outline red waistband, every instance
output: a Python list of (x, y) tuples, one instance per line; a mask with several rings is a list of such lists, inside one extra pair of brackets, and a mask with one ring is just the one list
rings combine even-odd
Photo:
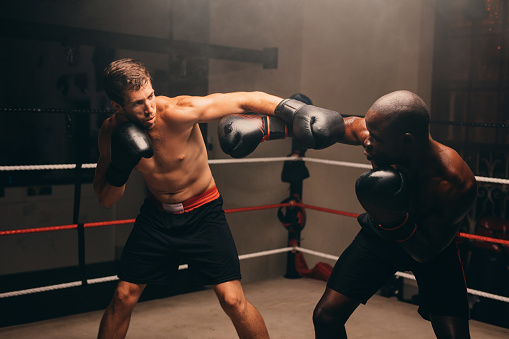
[(220, 197), (220, 195), (217, 189), (216, 184), (213, 187), (196, 196), (189, 199), (183, 202), (179, 203), (172, 203), (174, 204), (164, 203), (160, 202), (155, 196), (150, 193), (150, 200), (154, 203), (156, 207), (162, 211), (170, 213), (178, 214), (188, 212)]

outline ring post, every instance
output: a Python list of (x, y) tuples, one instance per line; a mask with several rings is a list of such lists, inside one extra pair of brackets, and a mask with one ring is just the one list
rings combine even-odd
[(87, 284), (86, 270), (85, 263), (85, 240), (84, 223), (78, 223), (77, 231), (78, 233), (78, 251), (79, 269), (82, 286), (86, 286)]
[[(303, 160), (297, 161), (285, 161), (281, 175), (282, 181), (290, 183), (290, 197), (283, 202), (300, 202), (302, 199), (302, 194), (303, 180), (310, 176)], [(278, 211), (278, 217), (288, 231), (288, 247), (300, 246), (301, 232), (305, 225), (305, 217), (304, 210), (300, 207), (286, 207), (286, 215), (283, 214), (281, 207)], [(296, 255), (297, 251), (291, 251), (287, 253), (287, 268), (285, 278), (292, 279), (302, 278), (296, 268)], [(304, 157), (306, 149), (301, 147), (295, 139), (292, 139), (292, 152), (289, 156), (297, 156)]]
[[(74, 196), (73, 223), (78, 225), (77, 229), (78, 235), (78, 257), (79, 273), (81, 278), (82, 286), (86, 286), (87, 284), (85, 261), (85, 241), (84, 224), (79, 222), (79, 218), (81, 199), (82, 166), (83, 162), (83, 153), (81, 152), (83, 145), (80, 144), (81, 137), (76, 135), (75, 131), (73, 128), (72, 119), (70, 115), (66, 115), (66, 120), (68, 135), (70, 139), (74, 138), (75, 152), (76, 165), (74, 173), (75, 173)], [(76, 117), (77, 112), (73, 111), (73, 116)], [(84, 132), (78, 132), (79, 134)]]

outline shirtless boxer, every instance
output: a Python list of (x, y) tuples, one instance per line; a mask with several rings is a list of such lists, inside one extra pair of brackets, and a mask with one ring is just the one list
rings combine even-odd
[[(94, 190), (101, 204), (109, 208), (122, 197), (126, 183), (133, 168), (140, 172), (148, 186), (149, 194), (142, 207), (122, 253), (118, 284), (113, 297), (102, 318), (98, 338), (124, 338), (128, 329), (132, 311), (147, 283), (171, 283), (182, 260), (188, 264), (191, 282), (200, 285), (212, 285), (223, 309), (231, 319), (240, 338), (267, 338), (268, 334), (262, 316), (245, 298), (240, 282), (240, 268), (236, 248), (222, 209), (222, 200), (208, 165), (207, 152), (198, 123), (211, 121), (232, 114), (255, 112), (268, 116), (254, 116), (250, 120), (263, 140), (283, 138), (289, 133), (284, 123), (273, 114), (281, 114), (288, 119), (295, 119), (295, 127), (290, 132), (300, 136), (316, 148), (324, 148), (338, 140), (321, 135), (330, 126), (334, 126), (339, 114), (311, 106), (297, 114), (292, 109), (281, 104), (282, 98), (259, 92), (241, 92), (209, 95), (202, 97), (180, 96), (174, 98), (155, 96), (149, 73), (140, 61), (129, 59), (121, 59), (111, 63), (104, 71), (104, 88), (115, 110), (113, 116), (105, 120), (99, 134), (99, 156), (94, 181)], [(314, 121), (323, 121), (322, 127)]]
[(363, 118), (352, 117), (345, 119), (345, 132), (340, 143), (364, 146), (364, 153), (373, 165), (374, 169), (362, 175), (356, 182), (356, 195), (367, 213), (359, 215), (358, 220), (362, 228), (350, 246), (346, 249), (338, 260), (329, 279), (326, 290), (316, 307), (313, 316), (316, 338), (346, 338), (345, 323), (360, 303), (364, 304), (376, 292), (399, 270), (411, 270), (415, 276), (420, 290), (420, 303), (419, 312), (424, 319), (430, 320), (437, 338), (469, 338), (469, 308), (463, 270), (455, 240), (460, 224), (475, 200), (477, 189), (475, 177), (469, 167), (454, 150), (433, 140), (429, 133), (429, 112), (424, 102), (416, 94), (406, 91), (397, 91), (388, 94), (377, 100)]
[(367, 212), (358, 217), (358, 221), (362, 227), (355, 239), (338, 260), (329, 279), (326, 290), (315, 309), (313, 316), (316, 338), (346, 338), (345, 323), (360, 303), (364, 304), (399, 270), (412, 270), (419, 284), (421, 304), (418, 311), (424, 319), (429, 319), (438, 338), (469, 338), (469, 312), (464, 275), (456, 244), (454, 240), (461, 222), (475, 200), (477, 189), (475, 178), (468, 166), (454, 150), (433, 140), (429, 133), (429, 112), (424, 102), (416, 94), (406, 91), (397, 91), (382, 97), (376, 101), (363, 118), (351, 117), (344, 119), (344, 128), (337, 137), (340, 143), (363, 146), (365, 154), (375, 169), (362, 175), (356, 182), (357, 197)]

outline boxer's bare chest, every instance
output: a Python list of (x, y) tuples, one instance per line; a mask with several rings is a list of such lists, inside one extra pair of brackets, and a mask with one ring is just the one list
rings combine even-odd
[(203, 151), (201, 150), (202, 144), (201, 139), (197, 138), (195, 128), (193, 127), (187, 129), (182, 129), (160, 128), (150, 131), (149, 135), (152, 141), (154, 152), (154, 157), (147, 159), (139, 165), (141, 170), (150, 168), (153, 172), (166, 173), (178, 170), (184, 168), (198, 157)]
[(431, 175), (422, 175), (420, 176), (414, 176), (409, 179), (410, 197), (409, 196), (410, 210), (415, 217), (420, 218), (424, 218), (429, 216), (434, 213), (439, 213), (439, 212), (443, 206), (444, 201), (440, 191), (443, 183), (443, 179), (439, 177)]

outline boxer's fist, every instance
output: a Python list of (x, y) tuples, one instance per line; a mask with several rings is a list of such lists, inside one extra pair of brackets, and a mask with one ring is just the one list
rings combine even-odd
[(133, 168), (138, 164), (142, 157), (149, 158), (153, 156), (153, 150), (151, 141), (147, 134), (139, 127), (133, 123), (126, 123), (117, 127), (113, 132), (111, 136), (110, 153), (111, 161), (106, 172), (106, 179), (112, 186), (121, 187), (126, 183)]
[(322, 149), (330, 146), (341, 140), (344, 134), (345, 128), (343, 118), (338, 112), (306, 104), (298, 100), (290, 99), (285, 99), (279, 103), (275, 110), (274, 114), (282, 119), (287, 123), (293, 125), (293, 136), (304, 148)]
[(405, 175), (400, 171), (389, 166), (374, 169), (361, 175), (356, 182), (355, 188), (358, 199), (363, 207), (378, 225), (380, 232), (387, 238), (398, 241), (404, 241), (411, 237), (416, 229), (416, 225), (409, 216), (409, 197), (408, 184)]
[(223, 117), (218, 124), (218, 136), (221, 148), (223, 152), (235, 158), (241, 158), (246, 156), (253, 152), (260, 143), (265, 140), (283, 139), (289, 134), (285, 123), (276, 117), (270, 116), (251, 114), (234, 114)]

